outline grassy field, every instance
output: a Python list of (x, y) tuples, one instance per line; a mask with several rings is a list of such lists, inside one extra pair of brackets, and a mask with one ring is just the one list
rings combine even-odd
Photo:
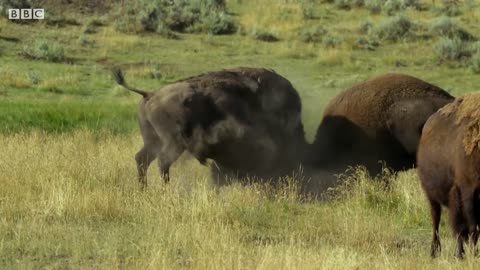
[[(327, 202), (304, 202), (298, 199), (294, 184), (275, 190), (265, 186), (232, 186), (219, 190), (212, 189), (208, 180), (208, 170), (186, 155), (174, 166), (171, 184), (164, 185), (153, 165), (150, 171), (150, 185), (147, 192), (140, 192), (136, 179), (134, 155), (141, 145), (135, 113), (139, 97), (115, 85), (109, 71), (112, 66), (121, 66), (130, 84), (141, 89), (155, 89), (181, 78), (207, 71), (236, 66), (270, 67), (290, 80), (300, 93), (303, 104), (303, 117), (308, 139), (312, 139), (326, 103), (338, 92), (372, 76), (392, 71), (409, 74), (435, 84), (455, 95), (479, 90), (480, 48), (480, 4), (475, 1), (463, 1), (458, 8), (458, 14), (449, 17), (444, 4), (421, 0), (422, 9), (408, 8), (402, 11), (373, 13), (366, 7), (343, 8), (341, 1), (275, 0), (229, 0), (226, 5), (238, 28), (232, 35), (216, 35), (205, 33), (176, 33), (180, 39), (173, 39), (151, 32), (127, 33), (117, 31), (113, 13), (79, 13), (73, 7), (49, 5), (57, 1), (44, 1), (46, 10), (66, 21), (74, 19), (74, 23), (51, 25), (48, 21), (31, 24), (15, 24), (0, 16), (0, 198), (0, 269), (459, 269), (477, 269), (479, 260), (468, 254), (464, 262), (454, 259), (454, 242), (444, 218), (441, 225), (442, 253), (435, 261), (429, 257), (431, 233), (429, 210), (414, 171), (384, 176), (391, 183), (388, 187), (359, 171), (335, 192), (334, 200)], [(412, 24), (405, 33), (388, 23), (401, 14)], [(457, 39), (444, 42), (443, 38), (465, 32), (473, 36), (457, 44)], [(276, 36), (277, 42), (258, 41), (259, 32)], [(92, 31), (85, 31), (93, 19), (104, 22)], [(389, 26), (401, 38), (393, 40), (385, 36)], [(39, 60), (37, 51), (46, 52)]]

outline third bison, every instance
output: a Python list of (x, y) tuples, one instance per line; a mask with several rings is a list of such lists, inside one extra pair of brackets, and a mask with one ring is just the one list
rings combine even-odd
[(428, 120), (424, 127), (417, 155), (419, 176), (424, 190), (430, 204), (433, 227), (433, 237), (431, 247), (431, 255), (435, 256), (440, 247), (440, 243), (438, 234), (441, 211), (441, 205), (448, 206), (450, 223), (457, 240), (456, 256), (462, 257), (464, 252), (463, 244), (471, 236), (473, 243), (477, 243), (478, 235), (478, 227), (480, 223), (480, 93), (472, 93), (459, 98), (438, 111)]

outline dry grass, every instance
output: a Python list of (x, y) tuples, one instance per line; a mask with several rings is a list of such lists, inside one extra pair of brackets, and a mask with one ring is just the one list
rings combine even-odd
[(450, 269), (455, 268), (476, 269), (479, 261), (470, 256), (462, 263), (453, 258), (453, 241), (443, 223), (441, 228), (443, 249), (440, 258), (433, 260), (428, 257), (430, 230), (428, 209), (414, 172), (398, 175), (387, 189), (380, 181), (373, 181), (360, 172), (341, 188), (338, 199), (327, 203), (300, 203), (288, 188), (275, 191), (263, 186), (242, 187), (235, 185), (216, 191), (209, 186), (206, 169), (198, 165), (196, 161), (185, 158), (174, 167), (172, 183), (165, 185), (158, 178), (157, 170), (151, 166), (149, 191), (140, 193), (136, 182), (133, 156), (142, 141), (136, 136), (93, 135), (86, 131), (54, 136), (36, 132), (28, 134), (1, 135), (0, 180), (0, 269), (92, 269), (366, 269)]
[(2, 67), (0, 67), (0, 89), (13, 87), (16, 88), (22, 88), (31, 86), (31, 84), (28, 80), (27, 76), (26, 76), (24, 71), (20, 68), (8, 65), (2, 65)]

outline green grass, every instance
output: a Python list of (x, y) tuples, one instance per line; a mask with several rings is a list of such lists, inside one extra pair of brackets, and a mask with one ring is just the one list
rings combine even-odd
[[(325, 106), (333, 96), (356, 83), (386, 72), (406, 73), (435, 84), (455, 95), (479, 90), (478, 53), (463, 61), (440, 61), (433, 45), (451, 33), (443, 31), (431, 32), (432, 26), (442, 17), (441, 5), (422, 0), (426, 10), (406, 9), (401, 13), (414, 24), (406, 38), (395, 41), (383, 39), (368, 50), (358, 48), (358, 39), (377, 42), (370, 32), (390, 18), (384, 11), (373, 15), (365, 6), (344, 10), (327, 1), (229, 0), (226, 5), (239, 30), (234, 35), (220, 35), (174, 33), (180, 38), (172, 39), (171, 33), (150, 33), (128, 34), (117, 32), (108, 14), (96, 15), (76, 14), (74, 10), (48, 10), (62, 15), (58, 23), (14, 24), (0, 17), (0, 223), (0, 269), (118, 269), (438, 269), (477, 269), (478, 260), (469, 256), (462, 263), (453, 258), (454, 242), (443, 218), (441, 230), (443, 248), (440, 258), (433, 260), (428, 257), (431, 233), (429, 211), (414, 171), (399, 174), (388, 189), (361, 173), (338, 190), (338, 198), (329, 202), (301, 202), (290, 186), (275, 191), (263, 186), (242, 187), (235, 185), (216, 191), (208, 183), (208, 170), (186, 155), (173, 167), (171, 184), (163, 185), (153, 164), (150, 170), (150, 185), (147, 192), (139, 192), (133, 156), (142, 144), (136, 121), (136, 107), (140, 97), (114, 84), (110, 72), (111, 67), (120, 66), (124, 71), (129, 84), (141, 89), (153, 90), (179, 79), (206, 71), (238, 66), (270, 67), (290, 80), (302, 96), (303, 119), (308, 139), (312, 140)], [(25, 46), (32, 46), (36, 40), (47, 40), (62, 47), (64, 56), (68, 61), (52, 62), (47, 59), (27, 59), (20, 54)], [(460, 5), (460, 15), (454, 19), (456, 25), (476, 37), (480, 37), (480, 6), (476, 3)], [(278, 42), (262, 42), (251, 37), (254, 29), (265, 29), (279, 38)], [(311, 33), (309, 29), (326, 29), (327, 36)], [(466, 40), (466, 47), (473, 48), (474, 42)], [(65, 23), (70, 19), (81, 24)]]
[(0, 101), (0, 121), (2, 124), (0, 127), (0, 133), (13, 133), (30, 131), (35, 130), (42, 130), (51, 133), (59, 133), (70, 132), (79, 129), (86, 129), (98, 132), (110, 132), (114, 134), (124, 134), (138, 129), (137, 124), (135, 110), (136, 106), (132, 105), (95, 102), (69, 101), (65, 102), (57, 101)]

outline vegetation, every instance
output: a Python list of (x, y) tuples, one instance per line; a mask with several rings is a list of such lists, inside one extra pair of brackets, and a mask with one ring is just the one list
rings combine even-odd
[[(442, 253), (435, 261), (429, 257), (430, 226), (429, 211), (417, 178), (413, 172), (385, 176), (383, 181), (373, 181), (360, 170), (334, 192), (335, 198), (329, 203), (300, 202), (294, 192), (295, 186), (289, 185), (274, 191), (267, 186), (243, 187), (235, 184), (217, 192), (209, 187), (207, 171), (192, 160), (185, 159), (172, 170), (173, 177), (170, 185), (165, 185), (155, 170), (151, 169), (149, 192), (140, 192), (136, 181), (133, 155), (141, 143), (140, 136), (112, 136), (107, 134), (94, 136), (86, 130), (54, 136), (40, 132), (0, 135), (0, 146), (5, 154), (0, 159), (1, 205), (0, 237), (3, 241), (0, 251), (0, 267), (5, 268), (53, 268), (196, 269), (254, 269), (349, 269), (353, 268), (386, 269), (428, 269), (451, 268), (476, 269), (478, 262), (469, 251), (466, 261), (458, 261), (453, 257), (455, 240), (450, 236), (445, 219), (441, 225)], [(391, 181), (387, 187), (384, 181)]]
[(400, 16), (402, 15), (391, 18), (389, 18), (379, 23), (373, 30), (373, 35), (382, 40), (387, 40), (396, 41), (401, 40), (409, 36), (412, 32), (414, 26), (408, 17)]
[[(431, 227), (428, 207), (414, 171), (373, 179), (360, 170), (333, 193), (329, 202), (304, 201), (298, 198), (294, 183), (277, 190), (267, 186), (230, 186), (218, 191), (209, 186), (207, 169), (186, 155), (173, 169), (171, 183), (164, 186), (152, 164), (149, 191), (140, 193), (137, 183), (134, 156), (141, 144), (135, 110), (140, 97), (114, 84), (110, 72), (113, 65), (122, 68), (130, 84), (140, 89), (153, 90), (180, 79), (207, 71), (238, 66), (269, 67), (289, 79), (302, 96), (303, 118), (308, 140), (312, 140), (324, 108), (333, 96), (356, 83), (386, 72), (406, 73), (435, 84), (455, 95), (478, 90), (480, 66), (480, 4), (474, 1), (459, 2), (454, 13), (447, 13), (444, 2), (407, 1), (395, 12), (387, 12), (387, 1), (371, 0), (358, 1), (310, 0), (279, 1), (275, 0), (177, 1), (171, 6), (168, 1), (53, 1), (43, 1), (48, 12), (44, 21), (22, 24), (0, 18), (0, 144), (0, 269), (113, 269), (353, 269), (477, 269), (479, 260), (468, 253), (466, 261), (457, 261), (453, 256), (455, 242), (443, 217), (441, 227), (442, 253), (435, 261), (429, 258)], [(349, 4), (350, 8), (337, 8), (341, 2)], [(0, 1), (2, 8), (15, 1)]]
[(228, 15), (224, 1), (215, 0), (173, 1), (158, 0), (154, 1), (142, 1), (124, 2), (116, 6), (116, 28), (121, 31), (128, 32), (139, 32), (146, 31), (155, 32), (160, 27), (165, 27), (173, 31), (184, 32), (207, 32), (213, 34), (230, 34), (235, 32), (236, 28), (232, 18)]
[(63, 46), (58, 43), (46, 40), (40, 39), (35, 41), (32, 47), (28, 46), (24, 46), (22, 50), (19, 54), (24, 57), (29, 59), (40, 60), (44, 60), (52, 62), (61, 62), (65, 60), (64, 50)]

